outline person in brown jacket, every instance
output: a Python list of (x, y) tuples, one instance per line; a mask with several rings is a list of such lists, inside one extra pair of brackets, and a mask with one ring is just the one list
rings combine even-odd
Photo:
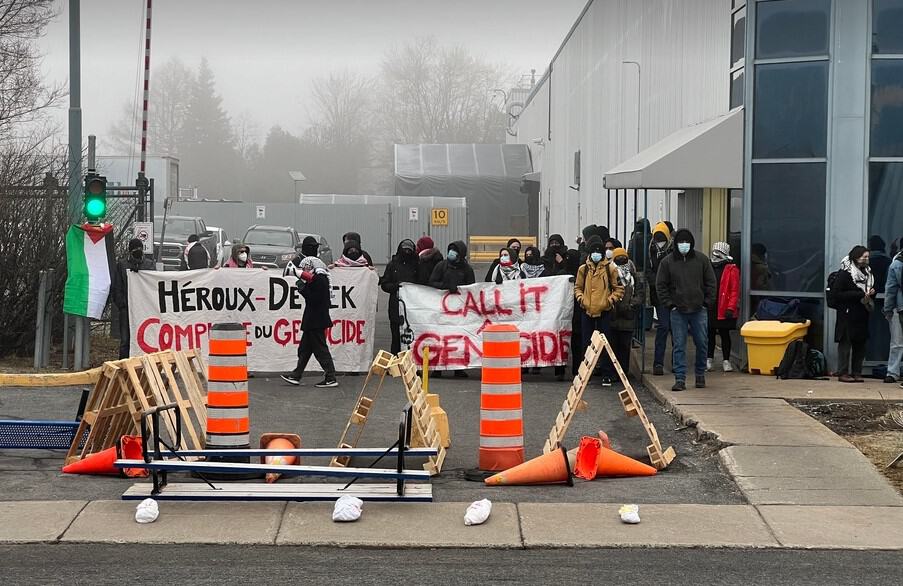
[[(610, 324), (612, 311), (616, 303), (624, 297), (624, 287), (620, 284), (617, 268), (604, 256), (604, 246), (600, 238), (595, 237), (588, 239), (587, 246), (588, 256), (585, 263), (579, 267), (575, 282), (575, 296), (582, 311), (581, 316), (583, 347), (588, 347), (594, 331), (599, 331), (610, 339)], [(600, 371), (602, 386), (611, 386), (615, 375), (614, 368), (607, 356), (602, 356)]]

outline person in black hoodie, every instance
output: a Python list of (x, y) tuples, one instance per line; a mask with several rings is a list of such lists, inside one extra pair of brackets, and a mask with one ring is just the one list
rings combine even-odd
[(429, 236), (424, 236), (418, 239), (416, 247), (416, 251), (419, 260), (418, 265), (418, 274), (417, 283), (421, 285), (428, 286), (433, 271), (438, 263), (443, 260), (442, 253), (435, 247), (434, 242)]
[(113, 302), (119, 313), (119, 359), (129, 358), (130, 352), (130, 327), (128, 313), (128, 272), (138, 272), (142, 270), (154, 270), (154, 264), (151, 258), (146, 257), (143, 252), (143, 244), (141, 240), (134, 238), (129, 241), (127, 255), (120, 259), (117, 263), (111, 287), (111, 294)]
[(634, 264), (638, 272), (638, 279), (644, 279), (649, 251), (649, 245), (652, 239), (651, 229), (649, 220), (645, 218), (640, 218), (635, 223), (635, 227), (628, 243), (628, 254), (630, 259)]
[[(472, 268), (466, 260), (467, 252), (466, 244), (462, 241), (456, 241), (449, 244), (446, 255), (446, 259), (437, 263), (429, 280), (429, 285), (434, 288), (446, 290), (452, 293), (458, 293), (458, 287), (475, 283), (475, 276)], [(454, 370), (454, 376), (458, 378), (467, 378), (467, 373), (463, 370)], [(434, 376), (441, 377), (442, 371), (435, 371)]]
[[(351, 241), (355, 242), (359, 248), (362, 244), (361, 237), (359, 233), (353, 232), (348, 232), (343, 235), (343, 249), (348, 246)], [(360, 251), (361, 255), (365, 258), (367, 262), (367, 266), (373, 267), (372, 259), (368, 252), (362, 249)]]
[(567, 256), (568, 252), (565, 246), (563, 237), (559, 234), (552, 234), (548, 240), (548, 245), (542, 258), (546, 268), (545, 276), (552, 276), (569, 274), (567, 264)]
[(180, 265), (180, 270), (192, 270), (210, 268), (210, 254), (199, 241), (197, 234), (191, 234), (187, 240), (187, 245), (183, 252)]
[[(515, 263), (519, 263), (520, 251), (523, 244), (516, 238), (512, 238), (507, 241), (506, 248), (507, 248), (512, 262)], [(498, 257), (492, 260), (492, 262), (486, 275), (485, 282), (493, 282), (493, 274), (500, 261)]]
[(712, 264), (705, 254), (694, 250), (695, 240), (690, 230), (678, 229), (674, 236), (674, 251), (664, 258), (658, 270), (656, 285), (658, 298), (670, 311), (671, 324), (673, 369), (675, 380), (672, 391), (686, 391), (686, 347), (688, 329), (693, 339), (696, 353), (695, 364), (695, 388), (704, 388), (708, 339), (707, 334), (707, 308), (715, 306), (717, 285)]
[(298, 279), (297, 284), (305, 303), (301, 324), (302, 337), (298, 350), (298, 361), (295, 370), (280, 377), (287, 383), (298, 386), (311, 356), (315, 357), (324, 371), (324, 380), (314, 386), (321, 388), (338, 387), (334, 363), (327, 343), (326, 332), (333, 324), (330, 314), (331, 298), (332, 289), (327, 268), (318, 257), (309, 256), (302, 259), (294, 272)]
[(388, 310), (391, 336), (391, 352), (395, 354), (401, 353), (400, 328), (404, 321), (399, 309), (399, 303), (398, 292), (403, 283), (417, 283), (418, 273), (418, 257), (415, 251), (416, 247), (413, 241), (409, 239), (404, 239), (399, 244), (396, 253), (386, 267), (383, 275), (380, 280), (380, 287), (389, 294)]

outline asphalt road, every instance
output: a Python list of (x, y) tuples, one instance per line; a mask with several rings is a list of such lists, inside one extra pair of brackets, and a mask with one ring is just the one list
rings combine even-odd
[(685, 584), (728, 585), (868, 585), (899, 584), (899, 573), (903, 563), (903, 552), (674, 549), (540, 550), (392, 550), (227, 546), (79, 545), (59, 544), (7, 546), (0, 547), (0, 578), (6, 584), (123, 584), (127, 583), (212, 585), (260, 583), (283, 584), (307, 583), (319, 585), (338, 584), (380, 585), (385, 584), (538, 584), (569, 583), (614, 584), (642, 583), (646, 586)]
[[(669, 468), (654, 477), (578, 481), (574, 487), (496, 487), (488, 490), (482, 483), (464, 480), (464, 471), (476, 467), (478, 450), (479, 371), (473, 370), (469, 379), (432, 378), (429, 390), (439, 394), (450, 421), (452, 443), (442, 475), (432, 480), (436, 501), (469, 501), (487, 497), (497, 501), (522, 502), (608, 502), (733, 504), (745, 502), (733, 480), (722, 469), (714, 446), (696, 442), (694, 430), (676, 430), (678, 423), (643, 389), (636, 391), (664, 446), (674, 446), (678, 456)], [(250, 381), (252, 442), (264, 432), (299, 432), (305, 447), (335, 447), (366, 377), (341, 376), (339, 389), (316, 389), (311, 384), (320, 379), (310, 372), (306, 386), (293, 387), (273, 376), (258, 375)], [(0, 500), (118, 499), (132, 480), (61, 475), (62, 452), (0, 450)], [(576, 414), (565, 443), (567, 447), (576, 447), (581, 435), (594, 435), (599, 429), (607, 431), (615, 450), (648, 462), (645, 446), (649, 443), (639, 419), (626, 417), (614, 389), (605, 389), (593, 384), (584, 395), (590, 409)], [(525, 375), (523, 385), (526, 456), (538, 455), (566, 395), (569, 383), (556, 382), (550, 367), (538, 375)], [(4, 389), (0, 389), (0, 419), (64, 419), (73, 417), (80, 396), (77, 389)], [(400, 381), (387, 377), (361, 438), (360, 447), (388, 447), (397, 436), (397, 424), (405, 399)], [(385, 311), (387, 296), (381, 296), (376, 348), (389, 348), (389, 333)], [(373, 397), (377, 384), (372, 380), (367, 395)]]

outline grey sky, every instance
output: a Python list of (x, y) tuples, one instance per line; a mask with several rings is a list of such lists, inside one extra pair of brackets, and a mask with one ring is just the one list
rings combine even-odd
[[(294, 132), (306, 126), (309, 80), (334, 70), (348, 69), (366, 74), (376, 73), (384, 49), (419, 36), (434, 35), (444, 44), (460, 44), (490, 61), (506, 64), (514, 71), (526, 73), (533, 67), (541, 74), (585, 4), (585, 0), (156, 0), (153, 4), (152, 63), (160, 64), (175, 55), (193, 67), (206, 55), (216, 76), (217, 88), (232, 117), (247, 110), (263, 131), (277, 123)], [(139, 74), (139, 52), (143, 53), (142, 0), (82, 0), (82, 98), (84, 134), (104, 135), (113, 121), (119, 118), (123, 103), (133, 99)], [(60, 0), (62, 12), (41, 40), (45, 72), (49, 81), (68, 80), (68, 1)], [(65, 108), (57, 114), (65, 122)]]

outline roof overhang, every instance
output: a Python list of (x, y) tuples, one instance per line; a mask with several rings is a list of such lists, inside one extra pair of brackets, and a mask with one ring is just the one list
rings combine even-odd
[(602, 185), (607, 189), (668, 189), (691, 188), (726, 188), (739, 189), (743, 187), (743, 145), (744, 127), (743, 108), (739, 107), (720, 117), (677, 131), (605, 173)]
[(541, 180), (541, 171), (532, 171), (534, 172), (525, 173), (522, 177), (523, 181), (531, 182), (535, 182), (539, 183)]

